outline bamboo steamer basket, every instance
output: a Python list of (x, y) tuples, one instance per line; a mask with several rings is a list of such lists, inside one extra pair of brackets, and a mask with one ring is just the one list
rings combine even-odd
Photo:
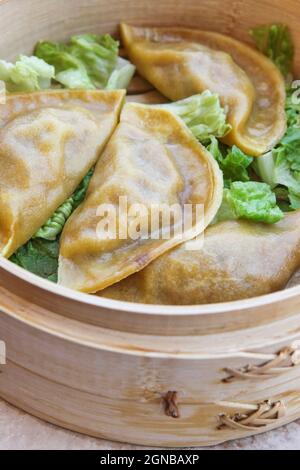
[[(76, 431), (103, 438), (151, 446), (172, 447), (210, 445), (270, 430), (300, 417), (300, 286), (257, 298), (221, 304), (183, 307), (138, 305), (85, 295), (52, 284), (24, 271), (6, 260), (0, 259), (0, 339), (6, 343), (7, 361), (1, 366), (0, 383), (0, 396), (9, 402), (45, 420)], [(118, 23), (123, 20), (139, 23), (181, 25), (218, 31), (250, 43), (248, 30), (256, 24), (284, 22), (290, 26), (296, 45), (300, 44), (298, 0), (243, 0), (176, 0), (108, 0), (0, 0), (1, 58), (12, 59), (19, 53), (29, 53), (37, 40), (44, 39), (67, 39), (72, 33), (105, 32), (116, 34)], [(147, 99), (151, 101), (153, 94), (148, 84), (137, 78), (131, 92), (147, 92)], [(295, 72), (300, 71), (300, 52), (296, 55)]]

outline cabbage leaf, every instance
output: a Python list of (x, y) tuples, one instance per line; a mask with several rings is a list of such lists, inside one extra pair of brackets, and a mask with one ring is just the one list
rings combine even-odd
[(135, 71), (135, 67), (127, 61), (118, 57), (119, 47), (119, 43), (108, 34), (103, 35), (87, 34), (72, 36), (68, 44), (57, 42), (43, 41), (38, 43), (35, 49), (35, 55), (55, 67), (55, 80), (65, 87), (71, 89), (82, 89), (127, 88)]
[(195, 137), (202, 142), (207, 141), (212, 136), (219, 137), (217, 138), (223, 137), (231, 130), (231, 126), (226, 121), (226, 112), (220, 103), (219, 96), (215, 93), (206, 90), (200, 94), (194, 95), (188, 98), (171, 103), (155, 105), (152, 106), (170, 110), (182, 119), (189, 128)]
[(51, 81), (54, 77), (55, 71), (54, 67), (46, 63), (45, 61), (34, 56), (28, 57), (20, 54), (15, 64), (1, 60), (0, 61), (0, 80), (4, 82), (6, 87), (6, 90), (10, 92), (28, 92), (37, 91), (43, 89), (48, 89), (51, 85)]
[(213, 222), (214, 223), (220, 222), (224, 220), (245, 219), (255, 222), (271, 224), (275, 223), (282, 219), (284, 215), (280, 208), (277, 205), (276, 197), (269, 186), (266, 183), (251, 181), (245, 182), (237, 181), (231, 183), (229, 188), (224, 188), (223, 199), (221, 206)]
[(294, 47), (289, 28), (283, 24), (273, 24), (269, 25), (264, 25), (256, 27), (250, 30), (250, 33), (254, 40), (258, 49), (265, 55), (272, 60), (281, 72), (284, 77), (287, 77), (291, 74), (292, 70), (294, 55)]

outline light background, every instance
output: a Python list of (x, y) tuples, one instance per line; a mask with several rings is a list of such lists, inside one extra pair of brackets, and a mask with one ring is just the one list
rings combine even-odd
[[(85, 436), (59, 428), (35, 418), (22, 411), (18, 410), (10, 405), (0, 400), (0, 450), (7, 450), (112, 450), (110, 449), (121, 450), (150, 449), (149, 447), (143, 448), (131, 445), (110, 442)], [(268, 450), (272, 449), (283, 450), (300, 450), (300, 420), (284, 427), (258, 436), (235, 441), (214, 447), (213, 449), (219, 450), (223, 449), (230, 450)]]

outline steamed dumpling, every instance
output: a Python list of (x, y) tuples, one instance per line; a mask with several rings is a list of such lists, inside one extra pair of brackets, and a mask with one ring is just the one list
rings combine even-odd
[(155, 86), (163, 95), (174, 101), (190, 96), (208, 89), (219, 94), (223, 106), (228, 106), (228, 121), (232, 126), (232, 130), (223, 140), (230, 145), (235, 144), (248, 154), (258, 156), (270, 150), (283, 136), (286, 126), (284, 107), (285, 103), (285, 84), (280, 72), (270, 60), (254, 49), (234, 39), (217, 33), (173, 27), (160, 28), (132, 27), (122, 23), (121, 29), (122, 39), (130, 59), (137, 67), (140, 74)]
[(0, 254), (8, 258), (18, 248), (30, 239), (55, 211), (74, 191), (87, 172), (96, 162), (103, 148), (117, 124), (124, 97), (124, 91), (47, 91), (29, 94), (8, 94), (6, 104), (0, 106), (0, 166), (1, 170), (0, 187)]
[(142, 271), (131, 276), (119, 283), (98, 293), (101, 296), (117, 300), (143, 303), (177, 305), (199, 304), (223, 302), (247, 298), (270, 293), (284, 288), (293, 274), (300, 266), (300, 211), (287, 214), (284, 219), (274, 225), (266, 225), (243, 221), (228, 221), (209, 227), (204, 234), (204, 244), (202, 249), (198, 251), (187, 251), (184, 244), (168, 252), (153, 262)]
[[(168, 110), (130, 103), (124, 106), (121, 116), (121, 121), (98, 163), (84, 202), (73, 214), (65, 226), (61, 240), (58, 278), (60, 284), (85, 292), (94, 293), (140, 270), (166, 251), (185, 240), (189, 240), (201, 233), (215, 215), (221, 202), (223, 188), (222, 175), (214, 159), (194, 137), (182, 121)], [(197, 203), (204, 206), (205, 217), (200, 220), (193, 214), (191, 230), (183, 231), (183, 237), (179, 239), (172, 235), (176, 228), (171, 219), (163, 222), (160, 227), (160, 235), (166, 233), (170, 229), (170, 237), (165, 239), (146, 225), (146, 229), (151, 233), (149, 238), (142, 237), (143, 232), (135, 239), (128, 235), (131, 227), (130, 217), (124, 223), (125, 207), (121, 208), (120, 196), (126, 199), (129, 209), (135, 204), (142, 204), (146, 211), (144, 218), (150, 221), (150, 206), (165, 204), (169, 206), (176, 204), (181, 207), (188, 202), (195, 208)], [(116, 209), (117, 225), (123, 226), (124, 239), (118, 231), (116, 238), (108, 239), (98, 233), (98, 224), (101, 219), (97, 209), (104, 204), (109, 204)], [(114, 226), (108, 229), (108, 235)]]

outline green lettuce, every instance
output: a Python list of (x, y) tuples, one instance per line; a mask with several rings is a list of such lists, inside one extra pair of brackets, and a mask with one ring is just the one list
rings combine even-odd
[(229, 187), (224, 189), (222, 204), (213, 222), (214, 223), (220, 222), (224, 220), (243, 219), (251, 220), (251, 221), (271, 224), (275, 223), (282, 219), (284, 215), (280, 208), (277, 205), (276, 197), (269, 186), (266, 183), (251, 181), (245, 182), (237, 181), (231, 183)]
[[(299, 84), (299, 82), (293, 82), (291, 86), (287, 89), (286, 104), (287, 130), (285, 135), (279, 144), (271, 151), (255, 159), (252, 166), (257, 175), (274, 190), (280, 207), (285, 211), (299, 209), (300, 204), (300, 105), (299, 92), (295, 89)], [(292, 70), (294, 54), (294, 47), (288, 27), (283, 24), (272, 24), (274, 25), (261, 26), (254, 28), (250, 32), (254, 39), (259, 50), (267, 56), (275, 63), (287, 80), (290, 79)]]
[(223, 173), (224, 181), (224, 187), (222, 204), (212, 224), (225, 220), (244, 219), (258, 222), (269, 223), (274, 223), (278, 221), (283, 217), (283, 213), (277, 204), (276, 196), (269, 185), (265, 183), (256, 181), (250, 181), (251, 164), (256, 159), (247, 155), (236, 146), (230, 147), (219, 143), (217, 139), (212, 137), (210, 142), (207, 146), (207, 148), (217, 161)]
[(84, 199), (91, 179), (94, 171), (92, 168), (85, 177), (72, 196), (59, 207), (54, 214), (38, 231), (33, 238), (40, 238), (51, 241), (55, 240), (62, 231), (66, 222), (75, 209), (79, 206)]
[(253, 157), (246, 155), (244, 152), (234, 145), (233, 147), (228, 147), (219, 143), (215, 137), (211, 137), (210, 142), (207, 146), (207, 148), (217, 161), (223, 173), (224, 182), (225, 186), (229, 186), (231, 182), (236, 181), (240, 181), (244, 182), (250, 180), (248, 169), (253, 161)]
[(97, 89), (123, 87), (127, 87), (133, 75), (135, 70), (134, 66), (127, 61), (123, 60), (118, 57), (119, 47), (119, 43), (108, 34), (104, 35), (84, 34), (71, 37), (70, 42), (67, 44), (56, 42), (43, 41), (38, 43), (35, 50), (35, 55), (55, 67), (55, 80), (65, 87), (71, 89)]
[(34, 56), (29, 57), (20, 54), (15, 64), (10, 63), (0, 59), (0, 80), (5, 83), (7, 91), (12, 92), (30, 92), (50, 88), (52, 79), (54, 78), (55, 72), (54, 67), (46, 63), (45, 61)]
[[(300, 208), (300, 172), (298, 168), (300, 153), (297, 157), (297, 149), (299, 149), (299, 142), (297, 136), (297, 132), (293, 133), (291, 129), (291, 134), (285, 137), (276, 148), (266, 154), (259, 157), (255, 160), (253, 168), (262, 181), (269, 185), (277, 196), (279, 205), (286, 211), (291, 210), (295, 210)], [(294, 137), (295, 139), (294, 143), (292, 143)], [(291, 143), (284, 143), (288, 141)]]
[(287, 127), (288, 129), (292, 127), (295, 128), (300, 128), (300, 89), (299, 91), (300, 81), (296, 79), (286, 91), (286, 99), (285, 110), (287, 121)]
[(265, 55), (271, 59), (282, 73), (284, 77), (288, 77), (292, 70), (294, 55), (294, 46), (288, 27), (283, 24), (272, 24), (270, 25), (265, 25), (256, 27), (250, 30), (251, 35), (255, 41), (257, 48)]
[(289, 212), (294, 210), (291, 206), (291, 201), (288, 189), (282, 186), (279, 185), (273, 189), (273, 191), (276, 197), (277, 203), (277, 204), (283, 212)]
[(31, 240), (17, 250), (10, 259), (14, 263), (39, 276), (57, 283), (57, 276), (59, 249), (59, 238), (66, 222), (72, 213), (83, 201), (86, 195), (87, 190), (94, 171), (94, 169), (91, 169), (71, 197), (61, 206), (57, 210), (54, 214), (35, 235)]
[(292, 209), (299, 209), (300, 207), (299, 201), (300, 197), (300, 129), (294, 128), (290, 128), (285, 136), (282, 140), (277, 148), (273, 150), (273, 153), (275, 165), (274, 176), (275, 174), (275, 182), (288, 188), (290, 204)]
[(34, 273), (41, 277), (49, 280), (53, 282), (57, 282), (58, 259), (59, 253), (59, 240), (52, 241), (37, 239), (35, 240), (31, 240), (26, 244), (18, 249), (10, 259), (11, 261), (30, 272)]
[(289, 201), (291, 209), (300, 209), (300, 109), (299, 98), (293, 97), (294, 89), (290, 88), (287, 92), (286, 111), (288, 128), (285, 135), (277, 146), (270, 152), (255, 159), (254, 165), (254, 169), (261, 179), (272, 187), (282, 186), (286, 188), (287, 202)]
[(228, 182), (236, 181), (240, 181), (245, 182), (251, 180), (248, 172), (248, 168), (253, 161), (253, 157), (247, 155), (234, 145), (228, 152), (221, 164), (221, 168), (224, 176), (224, 180)]
[(135, 66), (128, 61), (120, 57), (119, 57), (115, 68), (107, 82), (106, 89), (127, 89), (134, 75), (136, 70)]
[(228, 147), (219, 142), (218, 139), (211, 135), (209, 141), (206, 142), (206, 147), (207, 149), (213, 156), (219, 164), (221, 166), (222, 163), (226, 155)]
[(157, 107), (170, 110), (182, 119), (189, 128), (195, 137), (202, 142), (207, 141), (212, 135), (219, 138), (224, 136), (231, 130), (231, 126), (226, 121), (226, 113), (220, 102), (218, 95), (207, 90), (204, 92), (176, 102), (165, 104), (153, 105)]
[(277, 186), (275, 174), (275, 159), (273, 154), (273, 150), (268, 152), (254, 159), (253, 168), (256, 174), (260, 177), (262, 181), (269, 185), (272, 189)]
[(224, 187), (222, 204), (215, 218), (212, 223), (214, 224), (226, 220), (245, 219), (257, 222), (268, 223), (274, 223), (282, 219), (283, 213), (277, 203), (276, 196), (269, 185), (265, 183), (256, 181), (249, 181), (252, 176), (251, 172), (251, 165), (255, 159), (247, 155), (236, 146), (230, 147), (219, 143), (217, 139), (212, 137), (207, 147), (208, 151), (212, 154), (217, 161), (223, 173), (224, 181)]
[(57, 236), (61, 233), (66, 222), (72, 213), (73, 211), (73, 198), (71, 197), (66, 201), (59, 207), (51, 218), (44, 224), (32, 238), (40, 238), (51, 241), (56, 240)]

